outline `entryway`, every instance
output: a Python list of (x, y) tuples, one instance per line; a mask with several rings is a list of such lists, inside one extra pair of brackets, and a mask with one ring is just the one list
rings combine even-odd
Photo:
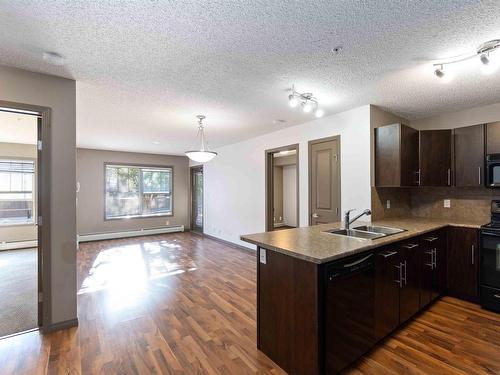
[(332, 137), (309, 141), (309, 224), (314, 225), (333, 222), (340, 221), (341, 192), (340, 169), (340, 136)]
[[(2, 291), (0, 301), (0, 337), (8, 336), (43, 326), (43, 313), (42, 253), (49, 238), (40, 231), (42, 212), (48, 213), (47, 184), (46, 156), (42, 161), (42, 133), (49, 135), (43, 124), (48, 124), (48, 109), (40, 107), (0, 101), (0, 287)], [(44, 233), (49, 230), (48, 224), (44, 229)]]
[(298, 159), (299, 145), (296, 144), (273, 149), (266, 150), (266, 231), (270, 231), (294, 228), (299, 226), (299, 201), (298, 186), (299, 166)]
[(201, 234), (203, 233), (203, 221), (204, 223), (203, 214), (203, 166), (201, 165), (199, 166), (195, 166), (190, 168), (191, 190), (191, 231)]

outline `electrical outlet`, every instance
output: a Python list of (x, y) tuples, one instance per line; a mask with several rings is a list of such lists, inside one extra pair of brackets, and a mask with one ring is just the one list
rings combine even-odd
[(260, 250), (260, 263), (265, 264), (266, 264), (267, 260), (266, 254), (266, 250), (262, 248)]
[(387, 200), (386, 203), (386, 208), (389, 209), (391, 208), (391, 204), (390, 200)]
[(167, 226), (170, 225), (170, 221), (168, 220), (166, 220), (166, 224)]
[(444, 208), (451, 208), (451, 200), (449, 199), (444, 199), (443, 206), (444, 204)]

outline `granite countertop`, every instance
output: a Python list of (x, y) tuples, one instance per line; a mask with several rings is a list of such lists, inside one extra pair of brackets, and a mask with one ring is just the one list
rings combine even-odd
[[(371, 225), (385, 226), (405, 229), (405, 232), (400, 233), (372, 240), (361, 239), (327, 233), (324, 231), (342, 228), (342, 222), (307, 227), (282, 230), (254, 234), (242, 235), (241, 240), (260, 246), (267, 249), (319, 264), (356, 254), (367, 250), (403, 240), (449, 226), (456, 226), (472, 228), (478, 228), (486, 222), (462, 221), (452, 221), (433, 219), (411, 218), (395, 218), (373, 221)], [(369, 223), (357, 221), (350, 226), (354, 227)]]

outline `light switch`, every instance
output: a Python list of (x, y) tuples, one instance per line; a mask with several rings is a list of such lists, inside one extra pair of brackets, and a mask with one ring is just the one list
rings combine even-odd
[(391, 208), (391, 204), (390, 200), (387, 200), (386, 203), (386, 208), (389, 209)]
[(451, 200), (449, 199), (444, 199), (444, 208), (451, 208)]
[(260, 263), (265, 264), (266, 264), (267, 259), (266, 256), (266, 250), (261, 248), (260, 251)]

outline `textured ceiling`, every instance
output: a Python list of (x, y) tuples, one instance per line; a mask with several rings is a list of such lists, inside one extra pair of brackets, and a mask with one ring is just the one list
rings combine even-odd
[[(470, 51), (483, 41), (500, 37), (500, 1), (461, 0), (395, 1), (383, 0), (361, 1), (326, 0), (294, 1), (245, 0), (209, 1), (109, 1), (0, 0), (0, 64), (77, 79), (77, 143), (83, 147), (166, 153), (180, 153), (191, 146), (196, 134), (195, 114), (207, 114), (207, 135), (211, 146), (215, 147), (311, 120), (312, 116), (293, 111), (287, 106), (287, 89), (294, 82), (298, 91), (310, 91), (316, 95), (328, 115), (364, 104), (380, 105), (410, 119), (420, 118), (443, 112), (500, 101), (500, 71), (492, 76), (482, 76), (471, 62), (461, 68), (462, 75), (449, 84), (442, 84), (433, 76), (429, 61)], [(62, 67), (51, 66), (41, 59), (42, 51), (56, 51), (66, 58), (67, 64)], [(340, 55), (331, 54), (331, 49), (339, 45), (344, 47)], [(286, 123), (273, 124), (274, 119), (284, 119)]]
[(13, 143), (30, 144), (35, 145), (37, 142), (37, 117), (33, 115), (19, 114), (8, 112), (0, 111), (0, 142)]

